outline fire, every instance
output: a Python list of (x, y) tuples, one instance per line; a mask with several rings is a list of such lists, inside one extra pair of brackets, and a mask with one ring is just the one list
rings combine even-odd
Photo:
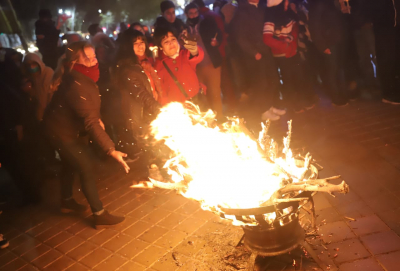
[[(170, 103), (160, 110), (162, 111), (151, 124), (151, 133), (157, 141), (161, 141), (173, 151), (174, 156), (166, 162), (164, 166), (171, 178), (173, 185), (168, 187), (176, 188), (184, 196), (201, 202), (203, 210), (218, 211), (220, 206), (227, 208), (252, 208), (260, 206), (271, 198), (272, 194), (283, 186), (289, 173), (293, 182), (303, 181), (305, 172), (308, 166), (297, 167), (290, 148), (291, 121), (289, 124), (288, 136), (284, 138), (283, 158), (279, 157), (277, 144), (266, 135), (270, 123), (265, 124), (257, 141), (246, 130), (241, 120), (234, 117), (220, 127), (214, 124), (215, 115), (211, 110), (201, 113), (198, 107), (190, 103)], [(159, 181), (152, 179), (153, 183)]]

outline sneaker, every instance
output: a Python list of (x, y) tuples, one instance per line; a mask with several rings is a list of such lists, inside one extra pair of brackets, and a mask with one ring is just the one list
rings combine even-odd
[(83, 213), (87, 210), (87, 206), (77, 203), (74, 199), (70, 199), (68, 200), (62, 200), (61, 205), (61, 212), (64, 213), (69, 213), (73, 212), (78, 213)]
[(382, 98), (382, 102), (385, 103), (395, 105), (400, 105), (400, 101), (394, 100), (396, 99)]
[(262, 121), (265, 121), (269, 119), (269, 120), (274, 121), (279, 120), (280, 118), (280, 116), (273, 113), (273, 112), (270, 108), (268, 111), (264, 112), (261, 116)]
[(344, 99), (339, 99), (335, 100), (332, 100), (332, 105), (339, 107), (344, 107), (348, 105), (348, 101)]
[(98, 215), (93, 214), (94, 218), (94, 225), (95, 229), (102, 229), (102, 228), (114, 225), (116, 225), (124, 221), (126, 219), (123, 217), (111, 215), (108, 211), (104, 210), (104, 211), (102, 214)]
[(286, 110), (278, 109), (274, 107), (271, 107), (272, 113), (274, 113), (276, 115), (281, 116), (286, 114)]
[(8, 247), (9, 246), (9, 242), (8, 240), (4, 238), (2, 234), (0, 234), (0, 249), (4, 249)]

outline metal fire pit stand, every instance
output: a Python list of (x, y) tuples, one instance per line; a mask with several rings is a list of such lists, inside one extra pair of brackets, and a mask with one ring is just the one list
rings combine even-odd
[[(237, 246), (243, 243), (252, 253), (249, 259), (247, 270), (253, 271), (255, 266), (255, 261), (258, 256), (275, 256), (290, 252), (297, 247), (301, 245), (306, 249), (308, 253), (313, 259), (324, 271), (327, 266), (318, 257), (318, 256), (311, 247), (305, 240), (305, 233), (299, 222), (298, 212), (301, 207), (312, 215), (312, 228), (316, 229), (315, 220), (315, 211), (313, 197), (313, 192), (302, 192), (293, 199), (306, 198), (305, 203), (300, 206), (299, 201), (285, 202), (269, 206), (246, 209), (235, 209), (219, 207), (223, 213), (220, 214), (223, 219), (227, 215), (231, 215), (235, 216), (237, 220), (246, 222), (246, 217), (253, 216), (259, 224), (258, 226), (242, 226), (244, 233)], [(264, 218), (264, 214), (276, 213), (276, 218), (271, 226)], [(282, 215), (282, 210), (292, 207), (292, 211), (288, 214)], [(311, 202), (311, 208), (306, 208), (304, 205)], [(338, 269), (332, 266), (329, 271), (334, 271)]]

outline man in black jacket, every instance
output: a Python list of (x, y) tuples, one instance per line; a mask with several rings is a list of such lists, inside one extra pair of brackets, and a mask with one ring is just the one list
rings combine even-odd
[(172, 1), (166, 0), (167, 1), (163, 1), (160, 3), (161, 15), (163, 16), (158, 17), (154, 25), (155, 28), (160, 28), (158, 27), (172, 29), (174, 30), (176, 35), (178, 35), (185, 29), (185, 25), (181, 19), (177, 18), (176, 19), (175, 10), (175, 5)]
[[(247, 80), (247, 85), (251, 100), (255, 103), (253, 107), (261, 113), (267, 109), (273, 108), (274, 102), (278, 95), (277, 91), (279, 83), (279, 78), (270, 49), (263, 41), (263, 32), (265, 7), (257, 0), (248, 0), (239, 2), (239, 6), (235, 15), (231, 23), (231, 38), (233, 43), (237, 45), (236, 51), (240, 54), (245, 66), (242, 70)], [(275, 110), (275, 112), (269, 112), (265, 117), (274, 120), (278, 120), (280, 114), (284, 114), (284, 110)]]
[(388, 103), (396, 105), (400, 105), (400, 93), (399, 89), (400, 85), (400, 64), (399, 66), (400, 58), (400, 0), (365, 0), (363, 7), (366, 16), (371, 19), (372, 19), (375, 37), (375, 41), (377, 61), (377, 72), (380, 80), (382, 91), (382, 102)]
[(326, 82), (333, 105), (340, 106), (345, 106), (348, 104), (345, 90), (343, 63), (344, 59), (344, 48), (343, 44), (345, 35), (344, 28), (345, 24), (343, 14), (334, 6), (334, 0), (309, 0), (309, 29), (311, 36), (311, 38), (318, 51), (322, 54), (325, 70)]

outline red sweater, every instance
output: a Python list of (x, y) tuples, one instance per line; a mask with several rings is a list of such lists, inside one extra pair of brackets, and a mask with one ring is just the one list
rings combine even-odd
[[(295, 21), (291, 21), (285, 26), (281, 27), (281, 29), (275, 29), (275, 24), (272, 22), (264, 22), (263, 39), (265, 44), (270, 47), (273, 55), (277, 57), (284, 56), (288, 58), (295, 56), (297, 52), (297, 46), (298, 34), (299, 30), (298, 25)], [(288, 39), (292, 40), (288, 43), (284, 40), (288, 38)]]
[(181, 49), (177, 58), (173, 59), (164, 55), (159, 59), (157, 61), (155, 66), (161, 82), (162, 92), (162, 96), (158, 99), (161, 105), (176, 101), (177, 102), (182, 102), (186, 101), (186, 97), (181, 92), (173, 79), (164, 66), (163, 63), (164, 61), (183, 87), (190, 98), (191, 98), (198, 94), (200, 88), (200, 84), (196, 74), (196, 66), (204, 59), (204, 51), (198, 46), (199, 52), (198, 56), (191, 57), (190, 52), (185, 49)]

